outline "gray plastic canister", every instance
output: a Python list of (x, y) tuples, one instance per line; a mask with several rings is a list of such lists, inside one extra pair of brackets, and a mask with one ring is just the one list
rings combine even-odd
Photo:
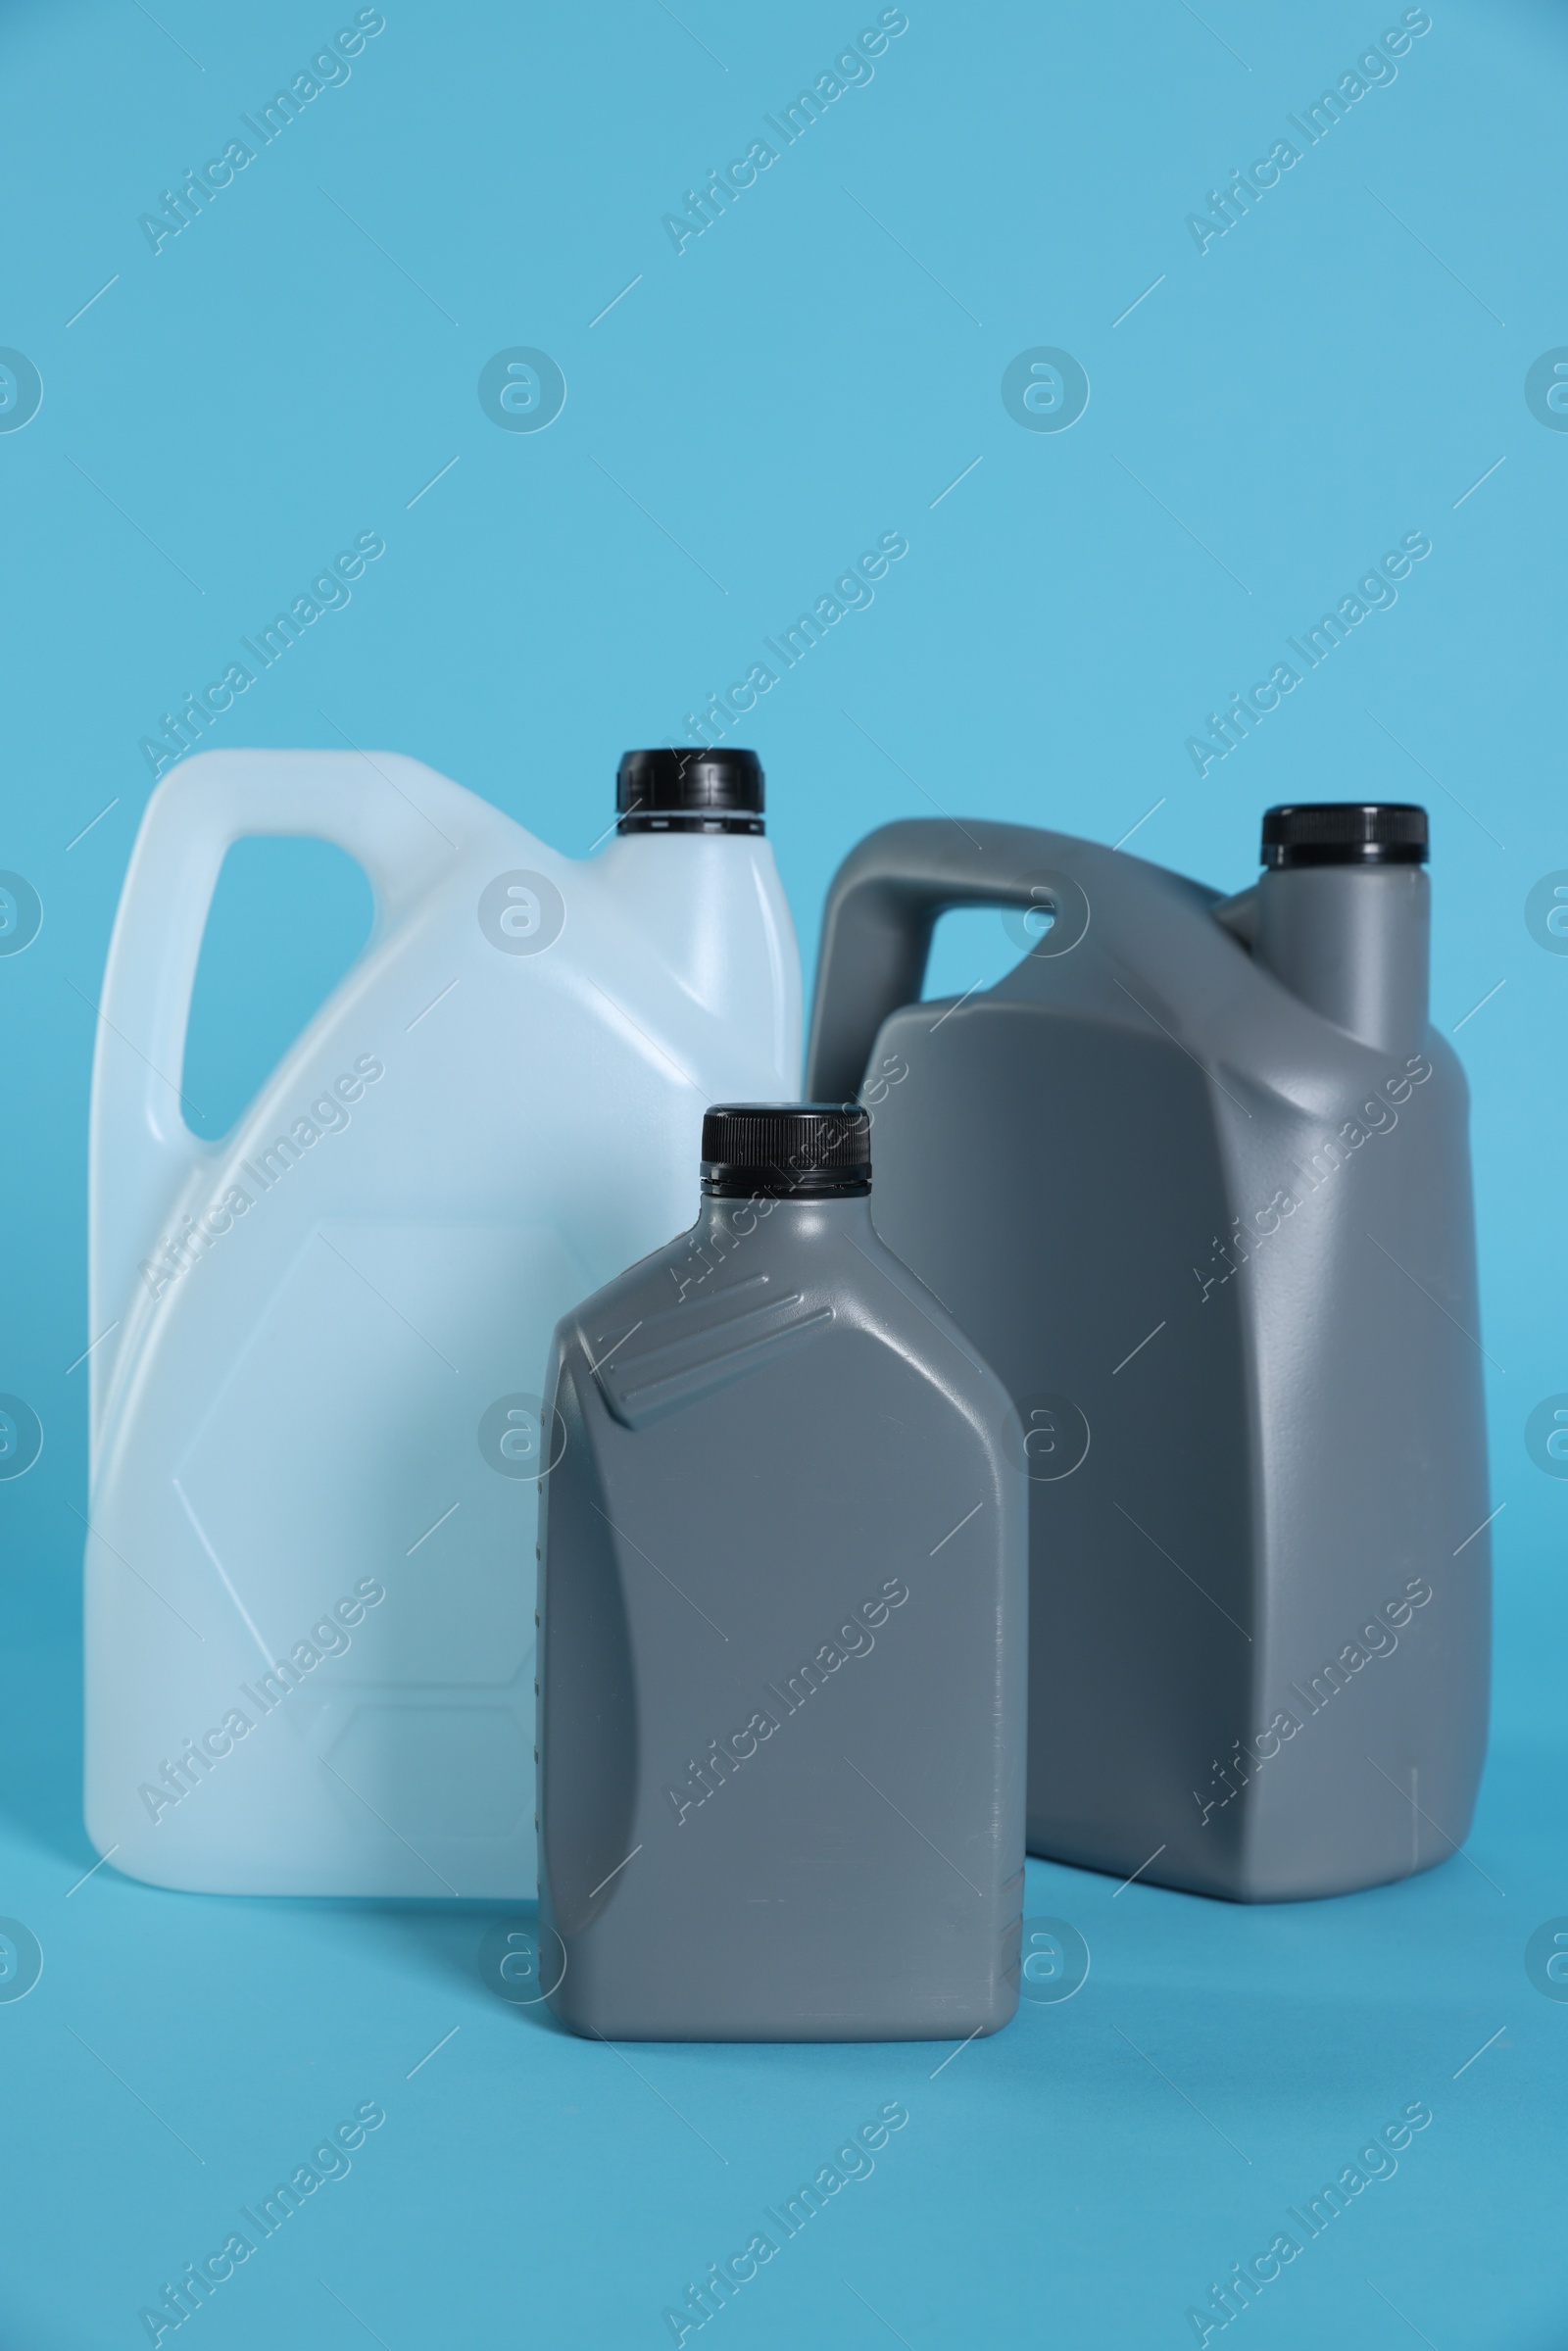
[[(1490, 1644), (1489, 1509), (1466, 1088), (1456, 1054), (1429, 1023), (1426, 817), (1418, 808), (1322, 804), (1268, 811), (1261, 881), (1232, 899), (1132, 857), (1061, 834), (978, 821), (895, 823), (862, 841), (835, 877), (827, 904), (807, 1077), (815, 1095), (861, 1099), (874, 1113), (877, 1230), (941, 1298), (1014, 1395), (1031, 1462), (1030, 1851), (1210, 1894), (1259, 1901), (1335, 1893), (1401, 1878), (1448, 1857), (1467, 1834), (1485, 1750)], [(947, 908), (989, 904), (1010, 909), (1026, 956), (998, 986), (956, 1003), (918, 1003), (933, 923)]]

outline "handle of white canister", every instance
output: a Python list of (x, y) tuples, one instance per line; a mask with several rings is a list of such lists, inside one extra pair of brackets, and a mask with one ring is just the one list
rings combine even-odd
[(378, 936), (400, 920), (460, 853), (475, 802), (466, 791), (416, 760), (388, 753), (240, 750), (198, 754), (169, 771), (148, 804), (126, 874), (104, 975), (94, 1059), (89, 1155), (89, 1280), (93, 1434), (96, 1443), (115, 1359), (134, 1300), (136, 1274), (190, 1172), (214, 1151), (185, 1122), (180, 1084), (191, 997), (208, 912), (225, 854), (238, 840), (255, 835), (305, 835), (339, 845), (365, 868), (376, 895)]

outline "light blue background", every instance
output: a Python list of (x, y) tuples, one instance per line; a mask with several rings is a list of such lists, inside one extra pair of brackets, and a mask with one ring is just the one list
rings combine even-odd
[[(701, 0), (564, 11), (396, 0), (355, 68), (155, 258), (136, 219), (299, 70), (352, 8), (13, 1), (0, 26), (7, 249), (0, 337), (42, 370), (41, 412), (0, 445), (6, 580), (0, 857), (42, 895), (42, 934), (0, 971), (8, 1084), (0, 1380), (42, 1416), (41, 1460), (0, 1493), (0, 1906), (42, 1941), (42, 1982), (0, 2015), (6, 2155), (0, 2333), (8, 2351), (101, 2351), (146, 2339), (135, 2315), (363, 2099), (385, 2104), (387, 2124), (200, 2317), (208, 2347), (665, 2342), (660, 2314), (887, 2099), (906, 2101), (909, 2127), (714, 2323), (745, 2346), (1193, 2341), (1183, 2314), (1413, 2098), (1434, 2125), (1239, 2321), (1251, 2346), (1543, 2346), (1562, 2339), (1568, 2016), (1525, 1978), (1529, 1933), (1567, 1907), (1562, 1486), (1524, 1452), (1529, 1409), (1568, 1384), (1560, 1218), (1567, 965), (1526, 932), (1526, 893), (1568, 858), (1560, 690), (1568, 443), (1525, 408), (1528, 364), (1568, 337), (1562, 11), (1524, 0), (1434, 0), (1432, 31), (1235, 229), (1200, 256), (1183, 220), (1399, 16), (1372, 0), (962, 6), (920, 0), (875, 71), (678, 258), (660, 221), (876, 16), (840, 0), (747, 12)], [(1094, 1951), (1088, 1984), (939, 2067), (942, 2048), (611, 2050), (580, 2044), (490, 1997), (472, 1964), (488, 1914), (190, 1899), (95, 1874), (79, 1817), (78, 1584), (84, 1458), (84, 1168), (93, 1014), (120, 884), (151, 779), (137, 742), (363, 530), (388, 552), (206, 740), (397, 748), (435, 764), (576, 854), (604, 829), (619, 751), (673, 734), (883, 530), (906, 532), (910, 553), (756, 713), (773, 837), (808, 958), (830, 871), (870, 825), (938, 807), (1123, 837), (1223, 889), (1252, 877), (1259, 810), (1287, 796), (1417, 797), (1433, 808), (1436, 1021), (1458, 1036), (1473, 1091), (1499, 1574), (1495, 1735), (1470, 1857), (1375, 1895), (1250, 1912), (1031, 1863), (1027, 1909), (1075, 1921)], [(238, 859), (221, 892), (186, 1083), (220, 1128), (358, 943), (364, 889), (327, 854), (267, 849)], [(1183, 741), (1410, 529), (1434, 554), (1242, 748), (1199, 781)], [(555, 356), (569, 394), (547, 432), (497, 430), (474, 389), (491, 354), (523, 343)], [(1077, 356), (1093, 395), (1070, 432), (1024, 432), (1001, 404), (1003, 368), (1041, 343)], [(990, 916), (949, 929), (933, 993), (996, 971), (1006, 948)]]

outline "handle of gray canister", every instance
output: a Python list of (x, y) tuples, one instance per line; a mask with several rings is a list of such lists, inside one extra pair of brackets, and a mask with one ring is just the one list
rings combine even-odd
[(1037, 906), (1041, 871), (1067, 846), (1062, 837), (1029, 827), (966, 819), (907, 819), (879, 828), (862, 840), (842, 863), (831, 885), (824, 912), (807, 1063), (807, 1100), (844, 1102), (856, 1097), (881, 1024), (891, 1013), (920, 996), (935, 923), (943, 913), (967, 906)]

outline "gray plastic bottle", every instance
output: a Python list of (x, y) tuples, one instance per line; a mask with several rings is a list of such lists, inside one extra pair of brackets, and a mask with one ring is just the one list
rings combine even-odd
[(1023, 1876), (1027, 1502), (1021, 1433), (1004, 1388), (871, 1227), (864, 1112), (763, 1105), (714, 1108), (705, 1119), (702, 1212), (695, 1226), (594, 1297), (558, 1327), (552, 1379), (554, 1462), (544, 1483), (540, 1581), (540, 1887), (543, 1977), (555, 2014), (575, 2031), (613, 2039), (820, 2040), (956, 2038), (1000, 2029), (1015, 2011)]
[[(1261, 881), (1231, 899), (1131, 857), (1059, 834), (980, 822), (900, 822), (867, 837), (839, 870), (827, 905), (807, 1084), (820, 1098), (862, 1096), (875, 1114), (878, 1229), (943, 1301), (1010, 1386), (1031, 1462), (1030, 1851), (1240, 1901), (1326, 1895), (1398, 1879), (1446, 1858), (1467, 1834), (1485, 1750), (1490, 1644), (1488, 1497), (1465, 1082), (1453, 1052), (1428, 1024), (1427, 825), (1421, 808), (1329, 804), (1268, 811)], [(916, 1003), (938, 913), (987, 902), (1010, 908), (1028, 956), (994, 989), (949, 1004)]]

